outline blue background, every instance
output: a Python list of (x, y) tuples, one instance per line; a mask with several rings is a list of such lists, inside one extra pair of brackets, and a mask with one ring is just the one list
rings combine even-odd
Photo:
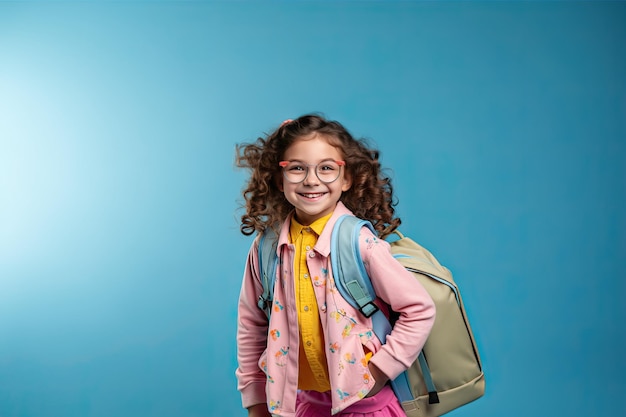
[(238, 233), (240, 192), (246, 175), (233, 167), (234, 146), (277, 128), (282, 120), (315, 110), (342, 122), (356, 135), (373, 139), (393, 177), (404, 231), (428, 248), (456, 274), (483, 357), (488, 389), (483, 398), (450, 414), (457, 416), (612, 416), (624, 413), (626, 346), (624, 302), (626, 255), (626, 2), (146, 2), (62, 2), (0, 2), (0, 417), (244, 416), (234, 378), (236, 306), (244, 259), (252, 239)]

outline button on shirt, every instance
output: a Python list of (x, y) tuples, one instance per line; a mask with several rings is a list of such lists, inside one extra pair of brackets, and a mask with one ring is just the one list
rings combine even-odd
[(313, 285), (313, 281), (319, 281), (318, 277), (311, 278), (309, 272), (307, 264), (307, 257), (315, 257), (316, 253), (313, 250), (318, 238), (332, 214), (330, 214), (315, 221), (309, 226), (304, 226), (292, 219), (290, 227), (290, 239), (295, 248), (294, 270), (296, 305), (298, 312), (298, 319), (300, 334), (298, 389), (322, 392), (330, 390), (330, 386), (324, 344), (324, 338)]

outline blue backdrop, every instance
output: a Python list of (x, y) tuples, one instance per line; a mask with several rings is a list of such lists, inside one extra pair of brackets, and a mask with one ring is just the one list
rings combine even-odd
[(450, 414), (456, 416), (611, 416), (623, 413), (625, 360), (626, 179), (626, 2), (210, 2), (194, 1), (72, 2), (4, 2), (0, 2), (0, 417), (71, 417), (244, 416), (234, 378), (236, 307), (243, 262), (252, 239), (239, 234), (237, 209), (245, 174), (233, 167), (234, 146), (274, 129), (282, 120), (315, 110), (343, 123), (356, 135), (373, 139), (393, 176), (405, 233), (423, 244), (454, 272), (464, 297), (484, 361), (488, 389), (484, 398)]

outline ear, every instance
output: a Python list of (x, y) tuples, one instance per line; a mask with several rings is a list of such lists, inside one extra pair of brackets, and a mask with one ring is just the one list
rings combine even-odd
[(345, 173), (342, 179), (342, 191), (345, 192), (349, 190), (351, 188), (352, 184), (352, 177), (347, 173)]

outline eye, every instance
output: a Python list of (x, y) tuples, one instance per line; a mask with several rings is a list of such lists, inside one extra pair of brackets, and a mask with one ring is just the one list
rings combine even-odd
[(328, 162), (330, 163), (324, 163), (319, 166), (319, 171), (323, 171), (330, 172), (334, 171), (338, 169), (338, 167), (336, 164), (332, 163)]
[(306, 170), (304, 166), (305, 165), (297, 164), (290, 164), (287, 168), (288, 171), (295, 172), (303, 172)]

